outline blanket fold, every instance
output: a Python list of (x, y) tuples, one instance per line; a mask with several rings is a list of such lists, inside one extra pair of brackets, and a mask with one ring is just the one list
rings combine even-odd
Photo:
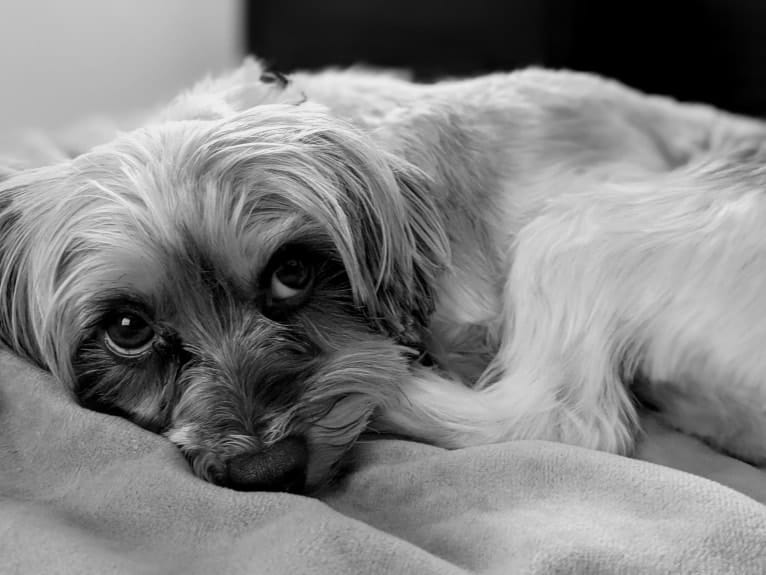
[(646, 462), (544, 442), (515, 442), (455, 451), (399, 440), (378, 440), (360, 443), (354, 453), (354, 472), (320, 500), (286, 494), (237, 492), (211, 485), (193, 476), (180, 453), (167, 441), (118, 418), (87, 411), (76, 405), (52, 378), (7, 353), (0, 353), (0, 573), (217, 573), (312, 573), (319, 574), (400, 573), (623, 573), (766, 574), (766, 506), (712, 481)]

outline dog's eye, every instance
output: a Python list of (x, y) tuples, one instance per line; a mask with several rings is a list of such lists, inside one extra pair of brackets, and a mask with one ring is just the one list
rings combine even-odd
[(312, 278), (312, 268), (306, 260), (297, 256), (290, 256), (281, 261), (272, 273), (270, 287), (272, 297), (276, 300), (283, 300), (291, 298), (301, 294), (308, 288)]
[(104, 343), (113, 352), (121, 356), (132, 357), (140, 356), (150, 349), (155, 339), (155, 332), (153, 328), (147, 321), (137, 314), (129, 312), (117, 313), (108, 319), (104, 334)]

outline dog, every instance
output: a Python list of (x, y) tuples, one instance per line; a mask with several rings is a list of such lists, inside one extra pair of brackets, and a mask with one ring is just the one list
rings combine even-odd
[(203, 81), (129, 132), (53, 165), (7, 171), (0, 185), (0, 334), (5, 345), (54, 374), (85, 407), (124, 417), (176, 443), (200, 478), (235, 489), (316, 493), (341, 475), (351, 448), (363, 432), (392, 433), (450, 448), (522, 439), (548, 440), (629, 455), (640, 435), (639, 410), (651, 405), (670, 424), (748, 462), (766, 462), (766, 243), (765, 124), (704, 106), (648, 95), (591, 74), (533, 69), (418, 85), (402, 75), (355, 69), (283, 76), (250, 59), (233, 73)]

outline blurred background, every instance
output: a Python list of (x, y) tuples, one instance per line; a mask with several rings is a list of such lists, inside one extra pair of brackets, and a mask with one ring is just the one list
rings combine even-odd
[(467, 75), (534, 64), (594, 71), (617, 78), (643, 90), (673, 95), (682, 99), (710, 102), (723, 108), (756, 115), (766, 115), (766, 33), (766, 0), (645, 0), (630, 2), (605, 0), (39, 0), (2, 0), (0, 7), (0, 135), (6, 137), (25, 127), (57, 128), (90, 114), (120, 114), (160, 103), (201, 76), (231, 68), (248, 52), (257, 54), (282, 71), (358, 63), (411, 69), (425, 82), (446, 75)]
[(0, 0), (0, 141), (10, 139), (16, 131), (27, 128), (55, 129), (90, 115), (120, 115), (163, 102), (208, 72), (216, 72), (236, 65), (244, 50), (243, 6), (238, 0)]

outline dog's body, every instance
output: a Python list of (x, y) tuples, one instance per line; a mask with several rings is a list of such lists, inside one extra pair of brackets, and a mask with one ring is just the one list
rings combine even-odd
[(658, 408), (671, 423), (749, 461), (766, 462), (765, 323), (758, 318), (766, 309), (766, 173), (761, 152), (765, 125), (708, 108), (643, 95), (589, 75), (533, 70), (421, 86), (392, 75), (353, 71), (294, 75), (289, 82), (251, 62), (230, 76), (199, 84), (139, 130), (62, 165), (18, 173), (0, 184), (3, 306), (0, 312), (4, 340), (69, 383), (84, 404), (125, 415), (144, 426), (163, 432), (186, 453), (198, 475), (238, 488), (313, 489), (325, 483), (348, 448), (367, 426), (453, 447), (516, 439), (547, 439), (629, 454), (638, 432), (635, 394)]

